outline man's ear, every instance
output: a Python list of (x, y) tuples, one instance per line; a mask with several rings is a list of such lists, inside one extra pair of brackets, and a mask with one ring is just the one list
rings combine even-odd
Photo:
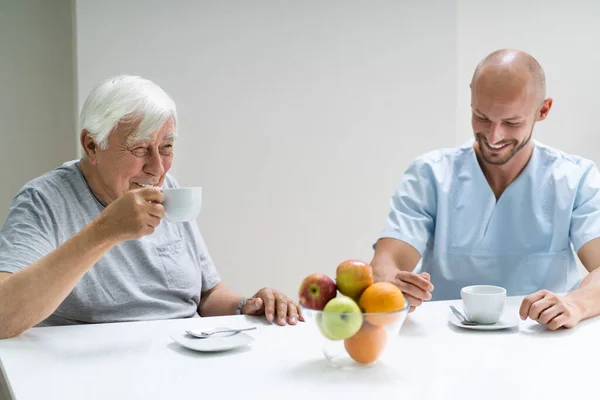
[(87, 130), (82, 130), (80, 137), (80, 142), (84, 151), (85, 157), (94, 165), (96, 161), (96, 153), (98, 149), (97, 145), (92, 138)]
[(547, 116), (552, 106), (553, 101), (552, 98), (549, 98), (545, 100), (544, 101), (538, 112), (536, 116), (536, 121), (540, 121), (544, 120)]

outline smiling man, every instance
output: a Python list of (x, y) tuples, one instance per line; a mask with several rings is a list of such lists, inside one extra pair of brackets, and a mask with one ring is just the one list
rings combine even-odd
[(222, 283), (195, 222), (173, 223), (163, 219), (162, 189), (179, 186), (169, 172), (174, 156), (174, 143), (177, 133), (177, 114), (174, 102), (163, 90), (152, 82), (135, 76), (119, 76), (105, 81), (93, 89), (83, 105), (80, 120), (81, 143), (84, 154), (81, 160), (67, 163), (27, 183), (15, 196), (8, 216), (0, 234), (0, 338), (14, 336), (33, 326), (98, 323), (238, 314), (265, 315), (267, 319), (281, 325), (294, 324), (303, 319), (299, 306), (279, 291), (264, 287), (248, 299), (236, 294)]
[[(515, 50), (505, 49), (490, 53), (476, 68), (471, 81), (471, 102), (474, 139), (457, 148), (432, 151), (417, 158), (410, 164), (394, 194), (384, 230), (376, 244), (372, 263), (376, 280), (394, 282), (403, 290), (415, 310), (424, 300), (460, 299), (460, 288), (475, 284), (490, 284), (506, 287), (508, 295), (525, 295), (520, 311), (521, 319), (531, 318), (553, 329), (573, 326), (583, 319), (600, 314), (600, 191), (600, 175), (595, 164), (589, 160), (562, 152), (533, 140), (532, 136), (536, 123), (546, 118), (552, 106), (552, 98), (546, 98), (545, 74), (538, 62), (529, 54)], [(576, 254), (589, 272), (582, 281), (578, 271)], [(422, 273), (414, 273), (418, 261), (422, 261)]]

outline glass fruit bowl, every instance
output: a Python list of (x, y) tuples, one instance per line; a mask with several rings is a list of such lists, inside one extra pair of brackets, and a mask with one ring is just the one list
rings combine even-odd
[(321, 346), (322, 352), (326, 359), (336, 367), (349, 368), (361, 367), (374, 365), (396, 342), (396, 338), (405, 320), (411, 305), (406, 301), (403, 308), (396, 311), (375, 313), (355, 312), (341, 312), (325, 311), (302, 307), (302, 312), (313, 333), (317, 336), (316, 340)]

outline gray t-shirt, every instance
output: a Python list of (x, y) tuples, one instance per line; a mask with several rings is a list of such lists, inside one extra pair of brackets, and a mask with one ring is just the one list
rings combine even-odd
[[(196, 317), (201, 291), (209, 290), (221, 282), (196, 223), (172, 223), (163, 219), (153, 233), (139, 239), (122, 242), (111, 249), (87, 272), (53, 314), (36, 326), (111, 322)], [(50, 253), (98, 216), (105, 208), (92, 193), (74, 160), (27, 183), (14, 198), (6, 221), (0, 232), (0, 271), (16, 272)], [(179, 186), (172, 176), (168, 174), (162, 188)]]

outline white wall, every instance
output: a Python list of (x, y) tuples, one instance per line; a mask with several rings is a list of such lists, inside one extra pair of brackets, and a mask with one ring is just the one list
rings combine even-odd
[[(469, 137), (472, 133), (470, 122), (470, 95), (469, 84), (474, 66), (492, 50), (500, 48), (517, 48), (529, 52), (540, 62), (546, 73), (547, 87), (547, 97), (553, 98), (553, 106), (547, 119), (536, 125), (534, 138), (548, 145), (589, 158), (600, 165), (600, 138), (596, 116), (598, 104), (597, 93), (600, 86), (600, 54), (597, 50), (600, 42), (600, 26), (597, 21), (600, 14), (600, 2), (589, 0), (575, 0), (567, 2), (560, 0), (505, 0), (501, 2), (485, 2), (474, 0), (458, 0), (458, 10), (457, 25), (458, 29), (457, 48), (458, 71), (457, 82), (457, 136)], [(582, 274), (587, 273), (580, 262), (579, 263)]]
[(547, 97), (552, 97), (554, 101), (550, 114), (546, 120), (536, 125), (534, 138), (549, 145), (590, 158), (600, 164), (600, 137), (595, 116), (597, 109), (597, 94), (600, 83), (598, 72), (600, 64), (600, 54), (597, 50), (600, 42), (600, 26), (597, 21), (600, 14), (600, 2), (591, 0), (564, 1), (560, 0), (505, 0), (501, 2), (488, 2), (473, 0), (458, 0), (458, 12), (457, 25), (458, 29), (457, 48), (458, 71), (457, 84), (457, 134), (465, 136), (471, 135), (470, 118), (470, 97), (469, 84), (474, 66), (490, 51), (500, 48), (517, 48), (527, 51), (537, 58), (546, 72), (547, 86)]
[(263, 1), (161, 1), (77, 0), (77, 44), (80, 106), (92, 86), (102, 79), (120, 73), (138, 74), (156, 81), (173, 96), (179, 107), (182, 128), (173, 172), (182, 184), (204, 186), (204, 207), (198, 222), (225, 282), (238, 291), (249, 294), (266, 285), (280, 288), (294, 297), (302, 277), (316, 271), (333, 274), (338, 263), (347, 258), (371, 259), (371, 245), (383, 225), (390, 197), (411, 157), (436, 147), (456, 145), (456, 10), (454, 1)]
[(66, 161), (76, 157), (75, 122), (74, 30), (71, 0), (0, 0), (0, 139), (0, 180), (2, 187), (0, 191), (0, 227), (5, 219), (13, 196), (26, 182)]

